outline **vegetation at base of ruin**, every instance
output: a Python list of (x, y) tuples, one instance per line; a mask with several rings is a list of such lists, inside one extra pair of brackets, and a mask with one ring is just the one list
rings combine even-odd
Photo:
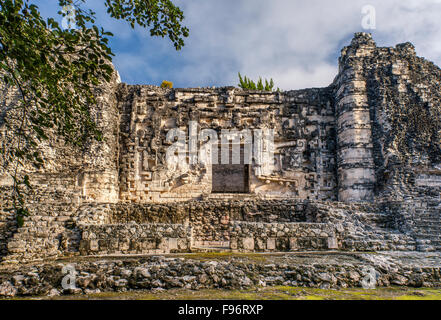
[[(4, 171), (11, 175), (13, 183), (11, 196), (12, 202), (11, 210), (15, 211), (19, 225), (23, 225), (23, 217), (29, 214), (25, 199), (25, 195), (31, 188), (28, 176), (22, 173), (22, 169), (29, 165), (40, 169), (44, 164), (44, 158), (39, 149), (39, 144), (53, 134), (65, 142), (80, 148), (89, 139), (102, 140), (102, 133), (98, 130), (90, 108), (97, 103), (96, 98), (99, 93), (98, 85), (111, 81), (114, 71), (111, 65), (113, 53), (109, 45), (109, 38), (113, 35), (97, 25), (95, 12), (83, 8), (87, 0), (59, 0), (58, 4), (61, 10), (57, 13), (74, 28), (62, 28), (54, 18), (43, 19), (38, 7), (30, 0), (5, 0), (0, 3), (0, 75), (5, 88), (18, 94), (19, 99), (9, 105), (3, 100), (0, 111), (0, 124), (5, 130), (0, 131), (4, 143), (0, 150), (1, 162)], [(150, 31), (150, 36), (168, 37), (178, 51), (184, 46), (184, 39), (190, 33), (182, 23), (184, 16), (182, 11), (169, 0), (132, 1), (128, 0), (103, 0), (107, 8), (107, 12), (112, 18), (128, 22), (133, 29), (137, 25)]]
[[(274, 90), (274, 82), (272, 78), (271, 78), (269, 82), (266, 78), (265, 81), (264, 79), (265, 83), (264, 85), (262, 78), (260, 76), (258, 82), (256, 83), (245, 75), (243, 78), (240, 72), (238, 74), (239, 78), (239, 82), (238, 86), (243, 89), (246, 90), (253, 90), (262, 91), (273, 92)], [(280, 92), (280, 88), (276, 88), (278, 89), (274, 91)]]
[(14, 300), (28, 299), (37, 300), (45, 299), (64, 300), (441, 300), (441, 289), (433, 288), (414, 288), (398, 287), (378, 288), (374, 290), (368, 290), (360, 288), (332, 289), (323, 289), (282, 286), (276, 286), (274, 287), (262, 287), (245, 290), (205, 289), (195, 291), (186, 289), (171, 289), (158, 292), (145, 291), (112, 292), (83, 295), (70, 295), (51, 297), (35, 297), (15, 298)]
[(173, 87), (173, 82), (163, 80), (165, 81), (162, 82), (160, 87), (163, 88), (168, 88), (172, 89)]

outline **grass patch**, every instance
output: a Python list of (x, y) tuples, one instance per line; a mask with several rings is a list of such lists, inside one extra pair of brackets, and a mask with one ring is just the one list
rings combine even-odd
[(277, 286), (275, 287), (255, 288), (247, 290), (208, 289), (195, 291), (184, 289), (172, 289), (159, 292), (143, 291), (115, 292), (70, 296), (22, 298), (27, 299), (82, 300), (441, 300), (441, 289), (429, 288), (408, 288), (400, 287), (378, 288), (374, 290), (366, 290), (361, 288), (339, 289), (324, 289)]

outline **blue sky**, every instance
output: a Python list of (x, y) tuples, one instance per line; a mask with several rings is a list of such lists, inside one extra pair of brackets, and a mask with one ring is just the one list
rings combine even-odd
[[(393, 46), (398, 43), (409, 41), (415, 44), (418, 55), (423, 56), (441, 66), (441, 0), (307, 0), (178, 0), (172, 1), (183, 9), (185, 16), (184, 24), (190, 28), (190, 37), (186, 39), (186, 46), (180, 51), (176, 51), (168, 39), (150, 37), (149, 32), (140, 28), (133, 30), (125, 23), (108, 17), (102, 0), (87, 0), (85, 4), (97, 13), (98, 21), (105, 29), (114, 33), (111, 46), (115, 54), (114, 63), (121, 76), (122, 81), (131, 84), (148, 84), (159, 85), (164, 80), (172, 81), (176, 87), (195, 87), (237, 85), (237, 71), (254, 78), (261, 76), (274, 79), (277, 86), (284, 90), (326, 86), (330, 84), (337, 72), (337, 61), (341, 48), (349, 43), (354, 32), (362, 31), (362, 7), (369, 4), (376, 8), (376, 29), (371, 31), (378, 46)], [(34, 0), (45, 17), (55, 16), (58, 9), (57, 0)]]

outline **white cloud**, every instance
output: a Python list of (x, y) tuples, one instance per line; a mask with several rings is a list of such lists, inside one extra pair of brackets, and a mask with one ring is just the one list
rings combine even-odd
[(296, 89), (329, 85), (337, 72), (337, 60), (341, 48), (349, 43), (354, 32), (362, 31), (362, 6), (373, 5), (377, 13), (377, 29), (372, 31), (378, 46), (393, 46), (399, 42), (411, 41), (416, 47), (418, 53), (441, 66), (441, 44), (439, 40), (441, 29), (441, 0), (283, 0), (172, 0), (182, 8), (186, 17), (185, 23), (190, 29), (190, 35), (183, 50), (177, 53), (168, 39), (152, 39), (147, 31), (139, 29), (134, 31), (125, 23), (108, 18), (101, 1), (90, 1), (104, 27), (116, 34), (112, 45), (116, 54), (115, 62), (124, 82), (158, 84), (163, 80), (172, 80), (179, 86), (237, 85), (237, 71), (254, 78), (260, 76), (273, 79), (281, 89)]
[(379, 45), (392, 46), (399, 42), (410, 41), (414, 42), (419, 53), (439, 63), (441, 62), (441, 46), (438, 41), (441, 29), (441, 5), (439, 0), (392, 0), (354, 1), (338, 0), (333, 1), (321, 0), (297, 1), (280, 0), (204, 1), (190, 1), (178, 0), (186, 15), (186, 23), (190, 26), (191, 36), (183, 53), (185, 64), (174, 70), (170, 75), (182, 82), (191, 84), (210, 85), (211, 80), (214, 84), (235, 85), (237, 81), (237, 70), (254, 78), (261, 76), (274, 78), (279, 86), (284, 89), (325, 86), (331, 83), (337, 71), (337, 56), (342, 46), (348, 44), (350, 38), (354, 32), (361, 31), (362, 7), (367, 4), (373, 5), (377, 12), (377, 28), (373, 33)]

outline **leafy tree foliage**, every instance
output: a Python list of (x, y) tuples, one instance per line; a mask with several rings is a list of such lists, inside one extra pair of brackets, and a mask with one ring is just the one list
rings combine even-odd
[[(90, 106), (96, 104), (96, 86), (111, 80), (113, 73), (111, 63), (113, 54), (108, 44), (112, 34), (97, 25), (94, 11), (83, 9), (86, 0), (58, 0), (60, 8), (74, 8), (74, 18), (75, 29), (63, 29), (54, 18), (43, 19), (37, 6), (30, 0), (1, 0), (0, 5), (0, 75), (5, 86), (18, 93), (19, 100), (11, 106), (2, 101), (0, 105), (0, 126), (4, 125), (9, 138), (8, 147), (0, 147), (1, 162), (4, 170), (10, 173), (13, 180), (12, 196), (13, 207), (20, 223), (28, 212), (25, 204), (24, 193), (30, 186), (29, 177), (20, 173), (25, 165), (30, 164), (38, 168), (44, 165), (43, 158), (38, 148), (39, 142), (48, 139), (49, 132), (55, 132), (68, 143), (81, 147), (88, 138), (102, 139), (101, 135), (90, 115)], [(103, 0), (111, 17), (127, 21), (133, 29), (136, 25), (149, 29), (152, 36), (168, 37), (177, 50), (181, 49), (189, 32), (182, 24), (184, 13), (169, 0)], [(58, 13), (65, 18), (73, 13), (61, 9)]]
[[(271, 78), (269, 82), (266, 78), (265, 81), (265, 85), (263, 82), (262, 78), (260, 77), (256, 84), (255, 82), (247, 77), (242, 77), (240, 73), (241, 72), (238, 73), (239, 79), (239, 87), (245, 90), (251, 90), (266, 91), (270, 92), (274, 91), (274, 82)], [(276, 91), (281, 91), (278, 87)]]
[(151, 36), (168, 37), (173, 43), (176, 49), (180, 50), (184, 45), (183, 37), (186, 37), (190, 34), (188, 28), (182, 26), (181, 23), (184, 18), (183, 12), (169, 0), (104, 0), (108, 9), (107, 11), (112, 18), (127, 20), (133, 29), (136, 24), (145, 28), (150, 27), (150, 32)]

